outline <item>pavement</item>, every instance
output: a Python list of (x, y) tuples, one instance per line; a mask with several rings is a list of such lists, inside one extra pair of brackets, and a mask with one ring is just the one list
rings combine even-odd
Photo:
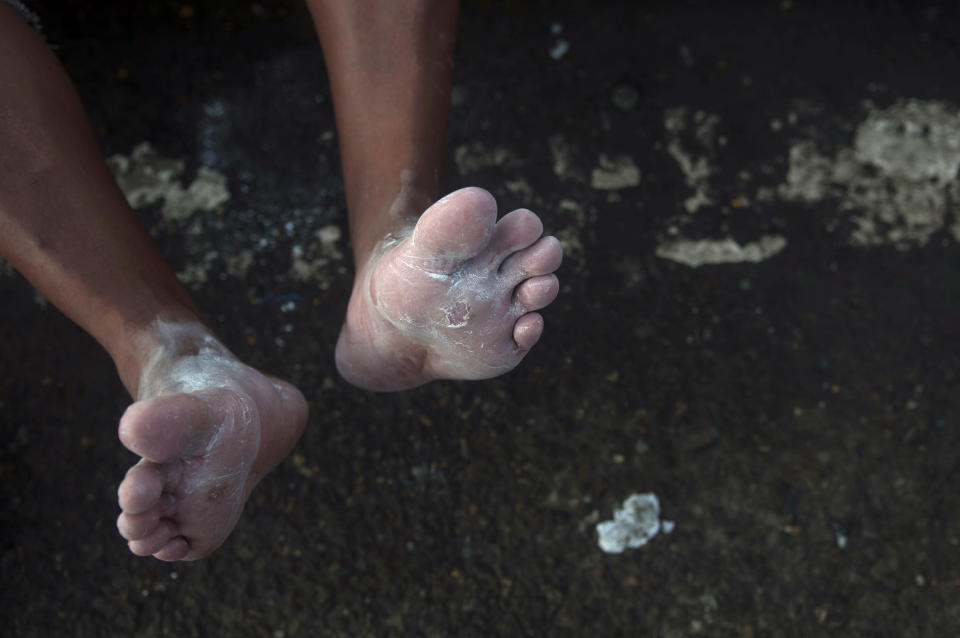
[(312, 404), (309, 428), (292, 455), (256, 489), (234, 534), (212, 558), (172, 565), (130, 555), (115, 529), (117, 486), (134, 457), (116, 441), (115, 425), (128, 400), (106, 355), (7, 266), (0, 263), (0, 495), (2, 558), (0, 622), (12, 636), (485, 636), (949, 636), (960, 631), (960, 299), (960, 39), (960, 12), (951, 4), (841, 3), (476, 2), (462, 8), (445, 190), (476, 184), (494, 192), (503, 210), (530, 206), (566, 247), (561, 296), (548, 311), (543, 340), (513, 374), (482, 383), (440, 383), (392, 396), (362, 392), (339, 380), (331, 360), (352, 273), (329, 87), (307, 13), (294, 2), (67, 3), (56, 10), (35, 2), (49, 40), (76, 83), (111, 167), (140, 216), (221, 337), (244, 361), (297, 383)]

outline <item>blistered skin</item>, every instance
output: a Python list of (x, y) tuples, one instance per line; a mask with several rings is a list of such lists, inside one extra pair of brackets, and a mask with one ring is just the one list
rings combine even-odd
[(483, 379), (503, 374), (516, 366), (542, 334), (543, 318), (536, 312), (554, 300), (560, 285), (554, 273), (563, 258), (559, 242), (553, 237), (542, 237), (543, 225), (537, 215), (526, 209), (515, 210), (496, 222), (496, 201), (483, 189), (469, 188), (452, 193), (426, 210), (414, 226), (380, 244), (358, 276), (337, 350), (337, 366), (348, 381), (373, 390), (393, 390), (412, 387), (434, 379)]
[(306, 417), (306, 405), (301, 394), (289, 384), (264, 375), (240, 362), (200, 324), (156, 321), (152, 337), (157, 342), (141, 377), (136, 401), (123, 415), (118, 432), (124, 445), (142, 457), (121, 482), (118, 494), (122, 511), (117, 526), (134, 553), (170, 560), (203, 558), (221, 545), (231, 532), (255, 483), (284, 457), (302, 432)]

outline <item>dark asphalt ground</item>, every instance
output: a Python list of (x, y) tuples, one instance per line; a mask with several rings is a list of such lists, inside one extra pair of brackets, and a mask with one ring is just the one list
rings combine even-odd
[[(922, 246), (852, 246), (840, 196), (809, 203), (753, 195), (785, 183), (792, 142), (812, 138), (826, 156), (850, 145), (865, 113), (911, 99), (960, 106), (960, 21), (956, 8), (885, 3), (738, 3), (467, 3), (462, 14), (446, 190), (470, 184), (491, 189), (505, 210), (529, 205), (567, 245), (560, 300), (546, 314), (546, 337), (519, 369), (504, 378), (482, 383), (443, 383), (391, 396), (362, 392), (337, 379), (331, 355), (351, 282), (344, 241), (326, 252), (312, 232), (345, 221), (332, 112), (321, 57), (305, 13), (298, 6), (144, 2), (111, 10), (79, 3), (41, 13), (58, 53), (80, 90), (106, 155), (125, 154), (145, 140), (162, 156), (184, 160), (184, 185), (204, 166), (226, 176), (231, 200), (185, 220), (165, 218), (159, 202), (138, 211), (225, 341), (245, 361), (296, 382), (311, 402), (311, 423), (296, 452), (259, 486), (233, 536), (212, 559), (174, 565), (131, 556), (115, 531), (116, 487), (134, 458), (116, 440), (115, 425), (128, 400), (105, 353), (14, 274), (0, 275), (0, 510), (2, 517), (1, 633), (14, 636), (459, 636), (952, 636), (960, 632), (960, 342), (960, 250), (949, 228), (960, 208), (948, 197), (946, 220)], [(633, 492), (655, 492), (676, 529), (622, 555), (600, 552), (594, 527)], [(690, 267), (656, 256), (657, 246), (678, 234), (685, 237), (786, 238), (786, 248), (763, 262)], [(707, 161), (712, 202), (691, 215), (683, 205), (694, 190), (670, 146)], [(603, 191), (592, 184), (601, 157), (629, 156), (642, 175), (638, 185)], [(311, 278), (291, 271), (298, 244), (314, 266)], [(680, 106), (688, 127), (674, 136), (664, 120)], [(710, 121), (716, 134), (693, 138), (698, 123)], [(562, 38), (570, 49), (556, 60), (550, 53)]]

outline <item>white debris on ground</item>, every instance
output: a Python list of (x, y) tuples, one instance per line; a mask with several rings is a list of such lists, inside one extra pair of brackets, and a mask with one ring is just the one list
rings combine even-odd
[(241, 279), (245, 278), (249, 269), (254, 264), (254, 252), (249, 249), (245, 249), (236, 254), (226, 257), (225, 262), (225, 269), (228, 274), (234, 277)]
[(741, 245), (732, 238), (690, 240), (686, 239), (669, 241), (662, 244), (656, 249), (656, 256), (692, 267), (706, 265), (747, 262), (756, 263), (768, 259), (782, 250), (787, 244), (787, 239), (778, 235), (766, 235), (758, 240)]
[(119, 186), (132, 207), (139, 208), (163, 199), (162, 215), (166, 220), (185, 220), (199, 210), (212, 211), (228, 201), (230, 197), (225, 176), (214, 170), (204, 167), (199, 168), (196, 178), (185, 188), (180, 178), (185, 162), (159, 156), (148, 142), (143, 142), (134, 148), (130, 156), (112, 155), (107, 161)]
[(654, 493), (640, 493), (631, 495), (623, 503), (621, 508), (614, 511), (613, 520), (599, 523), (596, 527), (599, 547), (606, 553), (621, 553), (627, 549), (640, 548), (661, 531), (668, 533), (673, 531), (675, 524), (671, 521), (660, 519), (660, 504)]
[[(315, 283), (322, 291), (328, 289), (332, 283), (334, 274), (343, 274), (343, 267), (340, 263), (343, 259), (343, 255), (338, 245), (342, 237), (342, 230), (336, 224), (330, 224), (320, 229), (314, 233), (315, 240), (306, 247), (296, 243), (291, 250), (292, 265), (290, 272), (293, 278), (303, 282)], [(336, 273), (330, 271), (335, 269)]]
[[(692, 214), (702, 207), (715, 204), (709, 182), (712, 172), (707, 154), (713, 152), (717, 139), (716, 131), (720, 118), (716, 115), (698, 111), (690, 116), (687, 109), (683, 107), (666, 109), (664, 116), (664, 126), (672, 136), (667, 146), (667, 150), (677, 163), (684, 175), (686, 184), (695, 192), (685, 200), (684, 205), (687, 212)], [(695, 138), (707, 153), (697, 156), (683, 147), (680, 138), (681, 133), (692, 126)]]
[[(204, 219), (190, 219), (199, 211), (217, 211), (230, 199), (226, 176), (208, 167), (200, 167), (193, 181), (186, 187), (181, 178), (185, 165), (185, 161), (159, 156), (148, 142), (142, 142), (135, 147), (129, 156), (118, 154), (107, 159), (107, 163), (114, 175), (116, 182), (133, 208), (140, 208), (163, 200), (161, 212), (164, 223), (189, 224), (185, 229), (185, 235), (196, 237), (203, 233)], [(220, 256), (219, 251), (207, 249), (200, 256), (199, 260), (187, 263), (176, 273), (181, 282), (194, 288), (198, 288), (208, 281), (209, 272)]]
[(183, 283), (195, 288), (200, 286), (208, 281), (208, 274), (215, 261), (220, 257), (219, 252), (215, 250), (211, 250), (205, 252), (198, 261), (188, 263), (180, 270), (176, 273), (179, 280)]
[(454, 152), (454, 159), (460, 174), (464, 175), (490, 167), (518, 167), (521, 163), (514, 153), (504, 147), (499, 146), (492, 148), (488, 148), (481, 142), (474, 142), (457, 147)]
[(638, 186), (640, 182), (641, 173), (631, 157), (624, 155), (609, 157), (602, 153), (598, 160), (599, 167), (593, 169), (591, 175), (591, 187), (600, 190), (616, 190)]
[[(549, 50), (549, 54), (552, 59), (557, 60), (561, 59), (568, 51), (570, 47), (569, 41), (563, 38), (558, 37), (554, 44)], [(550, 30), (552, 35), (559, 36), (563, 31), (563, 25), (556, 22), (551, 24)]]
[(575, 147), (567, 141), (563, 135), (558, 133), (554, 135), (548, 140), (548, 144), (552, 160), (552, 168), (556, 177), (562, 181), (570, 179), (582, 179), (582, 173), (575, 167), (574, 162)]
[(521, 178), (513, 180), (507, 180), (504, 182), (504, 186), (508, 192), (517, 197), (523, 201), (530, 201), (534, 199), (535, 194), (533, 189), (525, 179)]
[[(960, 201), (960, 109), (939, 101), (903, 100), (883, 110), (869, 107), (869, 114), (857, 127), (852, 147), (841, 148), (833, 158), (820, 153), (812, 140), (797, 140), (790, 149), (787, 179), (778, 189), (778, 194), (785, 200), (816, 203), (828, 198), (838, 198), (840, 211), (849, 212), (854, 226), (848, 241), (855, 246), (892, 245), (902, 250), (925, 245), (933, 234), (945, 227), (950, 202)], [(960, 242), (960, 223), (950, 229)]]

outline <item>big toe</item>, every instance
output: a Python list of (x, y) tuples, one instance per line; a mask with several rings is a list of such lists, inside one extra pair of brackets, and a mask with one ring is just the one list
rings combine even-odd
[(437, 201), (420, 216), (412, 235), (412, 257), (421, 259), (425, 268), (442, 270), (452, 267), (482, 251), (490, 242), (497, 216), (497, 208), (495, 200), (489, 192), (477, 187), (468, 187), (451, 193)]
[(161, 396), (135, 403), (128, 408), (120, 420), (119, 439), (131, 451), (145, 458), (158, 463), (168, 462), (190, 452), (198, 445), (197, 434), (205, 425), (213, 422), (214, 418), (207, 404), (195, 396), (183, 394)]

